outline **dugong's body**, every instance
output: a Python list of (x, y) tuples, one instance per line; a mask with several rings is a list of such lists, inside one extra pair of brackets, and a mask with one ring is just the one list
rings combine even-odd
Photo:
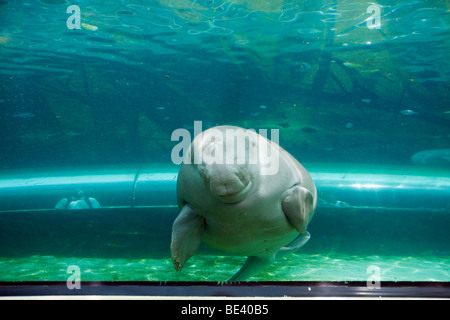
[(181, 211), (173, 225), (171, 249), (172, 259), (176, 270), (181, 270), (184, 264), (196, 251), (201, 241), (216, 249), (222, 250), (230, 254), (249, 257), (239, 272), (229, 280), (242, 280), (261, 270), (279, 256), (298, 249), (309, 240), (309, 234), (306, 230), (315, 210), (317, 199), (317, 192), (312, 178), (302, 165), (282, 148), (253, 131), (231, 126), (222, 126), (209, 129), (196, 137), (188, 150), (178, 176), (177, 187), (178, 204)]

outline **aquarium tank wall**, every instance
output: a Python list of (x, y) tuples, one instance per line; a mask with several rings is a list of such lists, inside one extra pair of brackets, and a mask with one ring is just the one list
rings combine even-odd
[(406, 283), (413, 287), (447, 287), (450, 280), (450, 9), (449, 1), (273, 0), (144, 0), (122, 1), (56, 0), (0, 1), (0, 282), (6, 287), (22, 283), (62, 283), (63, 290), (74, 292), (88, 282), (174, 283), (178, 285), (225, 282), (246, 262), (246, 256), (231, 255), (203, 244), (179, 272), (175, 271), (170, 252), (172, 226), (180, 211), (177, 195), (177, 176), (186, 150), (183, 143), (214, 126), (231, 125), (266, 133), (305, 167), (317, 186), (317, 208), (308, 228), (311, 238), (302, 248), (277, 260), (246, 281), (282, 285), (307, 285), (306, 296), (317, 283), (356, 283), (369, 292)]

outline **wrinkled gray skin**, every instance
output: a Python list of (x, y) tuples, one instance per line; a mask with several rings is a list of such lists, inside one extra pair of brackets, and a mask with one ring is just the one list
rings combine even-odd
[[(202, 241), (213, 248), (221, 250), (233, 255), (248, 256), (246, 263), (229, 281), (242, 281), (262, 270), (276, 259), (297, 250), (307, 242), (310, 236), (306, 229), (315, 211), (317, 199), (317, 192), (312, 178), (302, 165), (281, 147), (255, 133), (251, 134), (244, 153), (238, 152), (231, 164), (204, 163), (194, 164), (194, 158), (202, 154), (204, 159), (220, 146), (227, 145), (233, 142), (226, 141), (225, 129), (238, 129), (238, 127), (221, 126), (207, 130), (195, 138), (187, 154), (178, 176), (177, 187), (178, 204), (181, 211), (173, 225), (171, 249), (172, 259), (176, 270), (180, 271), (186, 262), (196, 251)], [(260, 160), (255, 164), (249, 164), (249, 155), (257, 153), (263, 143), (275, 154), (279, 149), (279, 167), (276, 174), (265, 174), (263, 170), (265, 161)], [(212, 141), (210, 133), (212, 129), (223, 131), (223, 138)], [(240, 160), (247, 158), (246, 164), (237, 164)], [(186, 164), (186, 159), (190, 159), (192, 164)], [(262, 157), (267, 158), (267, 150)]]

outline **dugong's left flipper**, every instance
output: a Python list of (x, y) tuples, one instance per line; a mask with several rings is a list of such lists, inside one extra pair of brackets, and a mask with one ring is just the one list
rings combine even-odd
[(290, 253), (296, 252), (308, 242), (311, 236), (309, 232), (306, 231), (305, 233), (299, 235), (290, 243), (286, 246), (279, 249), (274, 255), (274, 259), (277, 260), (285, 256)]
[(239, 271), (228, 280), (228, 282), (235, 281), (243, 281), (261, 271), (267, 267), (275, 261), (285, 256), (290, 253), (295, 252), (300, 249), (303, 245), (307, 243), (310, 238), (309, 232), (304, 232), (306, 233), (301, 234), (290, 243), (286, 246), (281, 248), (276, 252), (274, 254), (262, 256), (249, 256), (244, 264)]
[(200, 244), (202, 234), (205, 228), (204, 218), (198, 215), (190, 205), (186, 204), (182, 209), (176, 220), (174, 222), (172, 230), (171, 251), (172, 260), (175, 268), (178, 272), (181, 270), (184, 264), (197, 250)]
[(313, 197), (310, 191), (302, 186), (296, 185), (289, 189), (283, 193), (282, 208), (283, 211), (295, 229), (302, 235), (306, 231), (308, 224), (314, 213), (314, 202)]

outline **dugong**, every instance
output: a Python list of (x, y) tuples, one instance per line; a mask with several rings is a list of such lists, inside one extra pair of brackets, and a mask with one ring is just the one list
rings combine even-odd
[(197, 136), (186, 152), (177, 180), (177, 195), (178, 205), (181, 211), (172, 226), (171, 253), (175, 270), (180, 271), (186, 262), (196, 251), (202, 241), (211, 247), (236, 256), (248, 256), (247, 260), (238, 272), (227, 281), (242, 281), (262, 270), (276, 259), (297, 250), (305, 244), (310, 238), (307, 227), (314, 214), (317, 201), (316, 187), (310, 175), (298, 161), (276, 143), (265, 138), (254, 131), (232, 126), (219, 126), (207, 130)]
[(418, 165), (427, 165), (450, 166), (450, 149), (434, 149), (430, 150), (423, 150), (413, 155), (411, 159), (412, 163)]

